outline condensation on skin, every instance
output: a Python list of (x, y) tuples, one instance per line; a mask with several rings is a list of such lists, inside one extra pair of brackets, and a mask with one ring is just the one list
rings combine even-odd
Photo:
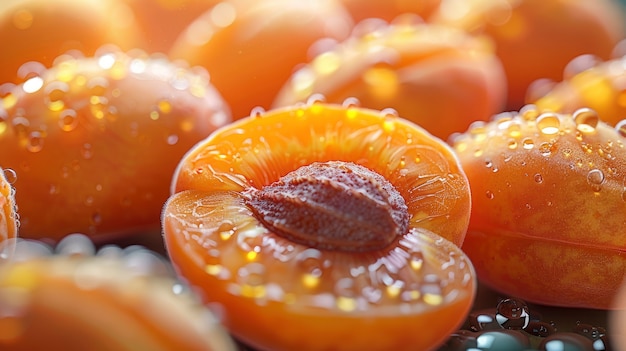
[(458, 298), (459, 290), (472, 285), (471, 265), (463, 255), (455, 250), (449, 254), (450, 243), (426, 232), (422, 233), (415, 229), (397, 239), (385, 249), (376, 252), (356, 253), (317, 249), (294, 243), (268, 231), (253, 216), (240, 195), (231, 192), (225, 193), (217, 192), (196, 197), (193, 204), (183, 213), (172, 214), (166, 210), (166, 220), (177, 222), (184, 236), (192, 243), (192, 251), (209, 252), (196, 257), (198, 265), (203, 265), (206, 273), (226, 285), (230, 294), (253, 299), (261, 306), (272, 301), (294, 306), (302, 306), (349, 312), (361, 312), (376, 308), (383, 310), (404, 306), (403, 313), (413, 313), (437, 306)]
[[(600, 116), (591, 108), (581, 108), (570, 114), (561, 114), (550, 112), (541, 112), (532, 105), (527, 105), (518, 113), (504, 113), (493, 118), (489, 125), (482, 123), (472, 127), (465, 133), (455, 135), (449, 142), (463, 158), (472, 149), (481, 151), (473, 153), (473, 157), (489, 164), (506, 165), (515, 156), (519, 157), (525, 153), (536, 153), (548, 159), (555, 158), (554, 163), (563, 164), (571, 170), (583, 171), (584, 179), (593, 193), (600, 194), (605, 183), (610, 179), (621, 181), (616, 162), (616, 154), (624, 148), (624, 137), (626, 137), (626, 121), (618, 123), (615, 127), (613, 136), (610, 126), (600, 132), (601, 124)], [(504, 145), (509, 151), (494, 155), (492, 148)], [(543, 184), (543, 174), (535, 174), (532, 178), (536, 184)], [(571, 146), (563, 147), (566, 143), (561, 140), (576, 141), (577, 148)], [(599, 133), (608, 133), (604, 139), (598, 139)], [(525, 166), (525, 160), (519, 166)]]

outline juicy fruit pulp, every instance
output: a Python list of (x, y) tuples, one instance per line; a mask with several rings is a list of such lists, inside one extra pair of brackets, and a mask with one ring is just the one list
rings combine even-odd
[[(255, 348), (276, 350), (339, 348), (343, 350), (427, 349), (441, 343), (464, 316), (473, 299), (475, 287), (472, 265), (456, 245), (462, 242), (469, 215), (469, 189), (455, 156), (445, 144), (415, 125), (395, 116), (363, 108), (313, 103), (279, 109), (246, 118), (220, 129), (192, 149), (181, 162), (173, 180), (173, 193), (163, 210), (163, 228), (169, 256), (181, 275), (201, 290), (207, 303), (220, 303), (224, 309), (224, 323), (234, 335)], [(362, 251), (318, 248), (315, 241), (305, 243), (291, 240), (261, 223), (246, 202), (251, 187), (262, 189), (286, 177), (289, 182), (299, 182), (288, 173), (316, 163), (350, 162), (367, 168), (385, 178), (404, 197), (409, 215), (409, 228), (382, 248)], [(409, 332), (421, 325), (429, 330), (428, 335)], [(322, 175), (312, 185), (325, 189)], [(350, 179), (338, 183), (354, 185), (362, 180)], [(350, 209), (348, 217), (356, 216), (358, 210)], [(360, 196), (350, 190), (350, 196)], [(346, 340), (340, 346), (336, 340)]]
[(560, 306), (608, 309), (620, 283), (626, 271), (624, 225), (626, 221), (626, 206), (623, 175), (626, 168), (626, 153), (624, 135), (602, 122), (593, 110), (581, 109), (572, 114), (541, 113), (530, 105), (518, 113), (500, 115), (488, 124), (475, 126), (454, 140), (454, 147), (469, 178), (473, 197), (473, 208), (467, 237), (462, 247), (475, 265), (481, 281), (500, 291), (532, 302)]

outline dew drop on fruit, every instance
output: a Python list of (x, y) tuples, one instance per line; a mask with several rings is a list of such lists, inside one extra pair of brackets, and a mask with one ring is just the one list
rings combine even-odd
[(557, 115), (553, 113), (544, 113), (538, 116), (536, 120), (536, 124), (539, 130), (542, 134), (549, 135), (553, 135), (558, 133), (560, 129), (560, 121)]
[(38, 131), (32, 131), (29, 136), (27, 146), (26, 146), (28, 151), (33, 152), (38, 152), (42, 150), (44, 143), (44, 137), (42, 133)]
[(266, 296), (266, 269), (264, 265), (260, 263), (249, 263), (239, 269), (237, 273), (237, 280), (241, 288), (241, 294), (246, 297), (255, 298), (262, 298)]
[(320, 281), (323, 271), (324, 265), (321, 258), (322, 254), (318, 249), (309, 248), (298, 254), (296, 258), (296, 263), (302, 274), (301, 282), (304, 287), (311, 289), (317, 287)]
[(85, 235), (76, 233), (68, 235), (61, 240), (55, 247), (55, 252), (60, 255), (75, 256), (94, 256), (96, 249), (91, 239)]
[(522, 140), (522, 147), (526, 150), (530, 150), (534, 148), (534, 141), (530, 138), (526, 138)]
[(75, 110), (67, 109), (59, 112), (59, 118), (58, 123), (60, 128), (64, 131), (68, 132), (74, 130), (78, 124), (78, 120), (77, 115)]
[(588, 133), (594, 133), (599, 121), (599, 117), (596, 111), (588, 108), (582, 108), (575, 111), (572, 116), (575, 122), (577, 130), (583, 133)]
[(2, 170), (4, 174), (5, 180), (10, 184), (14, 184), (17, 180), (17, 174), (14, 170), (9, 168), (6, 168)]
[(494, 193), (492, 191), (488, 190), (487, 190), (485, 194), (487, 198), (491, 200), (492, 199), (495, 197)]
[(616, 124), (615, 129), (621, 137), (626, 137), (626, 119), (625, 119), (623, 120), (622, 120)]
[(252, 108), (250, 112), (250, 116), (256, 118), (262, 117), (265, 113), (266, 112), (264, 108), (260, 106), (256, 106)]
[(20, 66), (17, 71), (17, 75), (23, 82), (32, 78), (39, 77), (47, 70), (46, 66), (40, 62), (34, 61), (28, 61)]
[(588, 183), (592, 188), (594, 192), (599, 192), (601, 189), (602, 183), (603, 183), (605, 179), (605, 175), (604, 174), (601, 170), (597, 169), (593, 169), (588, 172), (587, 177), (587, 181)]
[(355, 285), (356, 285), (354, 280), (350, 278), (342, 278), (336, 282), (334, 290), (336, 297), (336, 307), (341, 310), (347, 312), (354, 311), (357, 307), (357, 301), (356, 297), (358, 296)]
[(536, 183), (539, 184), (543, 183), (543, 176), (541, 174), (537, 173), (538, 174), (535, 174), (533, 178)]
[(174, 134), (171, 134), (167, 136), (166, 141), (168, 145), (173, 145), (177, 144), (177, 143), (179, 139), (178, 135)]
[(45, 90), (45, 95), (44, 100), (49, 110), (53, 112), (57, 112), (62, 110), (65, 106), (64, 97), (69, 91), (69, 87), (67, 83), (59, 81), (55, 81), (50, 83), (46, 85)]

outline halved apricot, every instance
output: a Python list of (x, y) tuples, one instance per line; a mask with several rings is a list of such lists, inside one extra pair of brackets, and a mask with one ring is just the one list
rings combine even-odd
[(274, 110), (240, 120), (220, 129), (190, 150), (180, 163), (172, 184), (173, 194), (165, 205), (162, 222), (168, 254), (180, 275), (202, 291), (205, 302), (220, 305), (224, 311), (224, 325), (237, 337), (250, 346), (264, 350), (419, 350), (432, 348), (441, 343), (461, 322), (471, 306), (475, 292), (473, 267), (460, 249), (469, 217), (470, 195), (466, 178), (451, 149), (443, 142), (412, 123), (388, 113), (356, 107), (312, 102)]
[(18, 241), (14, 260), (0, 265), (0, 348), (7, 351), (60, 350), (128, 351), (145, 350), (166, 351), (173, 350), (231, 351), (236, 349), (232, 340), (211, 312), (202, 305), (186, 286), (174, 278), (167, 263), (153, 252), (137, 247), (125, 250), (112, 246), (105, 247), (96, 254), (89, 240), (84, 235), (73, 235), (63, 240), (55, 251), (35, 241)]
[[(121, 0), (56, 0), (52, 2), (45, 0), (3, 0), (0, 5), (0, 41), (4, 47), (0, 69), (0, 84), (8, 82), (16, 83), (28, 76), (31, 70), (51, 66), (55, 58), (70, 50), (78, 50), (86, 55), (93, 55), (101, 45), (113, 44), (124, 50), (134, 49), (140, 45), (141, 41), (140, 31), (134, 20), (131, 9)], [(35, 62), (21, 69), (19, 67), (29, 62)]]
[(70, 233), (78, 232), (108, 240), (107, 236), (125, 235), (144, 230), (159, 231), (161, 206), (169, 195), (168, 186), (178, 161), (189, 148), (221, 125), (230, 121), (229, 111), (222, 98), (210, 83), (206, 71), (201, 68), (193, 69), (173, 63), (160, 56), (148, 56), (140, 52), (124, 52), (104, 48), (95, 57), (63, 56), (49, 69), (4, 92), (0, 107), (0, 166), (16, 171), (16, 200), (19, 204), (21, 224), (20, 233), (23, 237), (57, 240)]
[(567, 66), (561, 81), (556, 82), (544, 79), (539, 80), (532, 84), (527, 94), (527, 102), (533, 104), (541, 110), (568, 113), (572, 113), (583, 107), (591, 108), (599, 114), (604, 122), (615, 125), (626, 117), (626, 57), (617, 58), (605, 61), (592, 55), (582, 55), (571, 61)]
[(349, 39), (322, 53), (296, 71), (282, 88), (274, 103), (275, 107), (306, 101), (309, 96), (316, 93), (324, 95), (327, 101), (338, 103), (349, 97), (357, 98), (363, 107), (381, 109), (391, 106), (402, 116), (418, 124), (439, 138), (446, 139), (451, 133), (465, 131), (473, 120), (485, 120), (502, 110), (506, 101), (506, 79), (501, 63), (486, 40), (470, 35), (464, 31), (444, 26), (427, 24), (412, 16), (400, 16), (392, 23), (376, 20), (362, 21)]
[(346, 9), (336, 0), (307, 1), (293, 0), (226, 0), (216, 5), (191, 23), (175, 42), (168, 55), (175, 59), (183, 59), (194, 65), (200, 65), (208, 69), (213, 83), (223, 96), (232, 109), (234, 120), (248, 116), (254, 107), (270, 108), (275, 95), (297, 66), (307, 61), (312, 45), (321, 39), (342, 40), (348, 36), (353, 24), (352, 19)]
[(625, 133), (605, 124), (593, 110), (583, 108), (571, 114), (541, 113), (530, 104), (518, 113), (507, 113), (499, 115), (487, 124), (477, 124), (452, 141), (470, 182), (473, 204), (469, 229), (463, 248), (475, 265), (480, 280), (498, 291), (536, 303), (560, 306), (605, 309), (609, 307), (626, 272), (626, 226), (626, 201), (625, 182), (626, 162)]
[(494, 42), (496, 52), (503, 64), (508, 80), (508, 97), (507, 110), (518, 110), (524, 105), (526, 92), (532, 82), (541, 78), (556, 80), (560, 78), (566, 64), (575, 57), (582, 54), (592, 54), (604, 59), (610, 58), (613, 47), (624, 37), (623, 12), (621, 6), (612, 0), (601, 0), (595, 1), (579, 0), (446, 0), (429, 19), (433, 22), (460, 27), (470, 32), (489, 36)]
[(15, 200), (15, 188), (11, 185), (15, 180), (15, 174), (13, 170), (8, 169), (4, 170), (0, 168), (0, 252), (0, 262), (10, 256), (12, 252), (12, 242), (17, 238), (19, 223), (17, 208)]

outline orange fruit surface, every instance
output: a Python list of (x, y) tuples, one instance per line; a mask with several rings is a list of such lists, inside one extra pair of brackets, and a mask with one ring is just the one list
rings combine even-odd
[(530, 105), (518, 113), (504, 113), (485, 125), (476, 124), (465, 133), (455, 138), (453, 144), (469, 180), (473, 202), (469, 229), (463, 248), (475, 265), (480, 280), (496, 290), (531, 302), (556, 306), (608, 309), (616, 293), (626, 272), (626, 258), (623, 253), (626, 242), (626, 198), (623, 173), (626, 169), (625, 133), (602, 122), (592, 109), (580, 109), (572, 114), (542, 113)]

